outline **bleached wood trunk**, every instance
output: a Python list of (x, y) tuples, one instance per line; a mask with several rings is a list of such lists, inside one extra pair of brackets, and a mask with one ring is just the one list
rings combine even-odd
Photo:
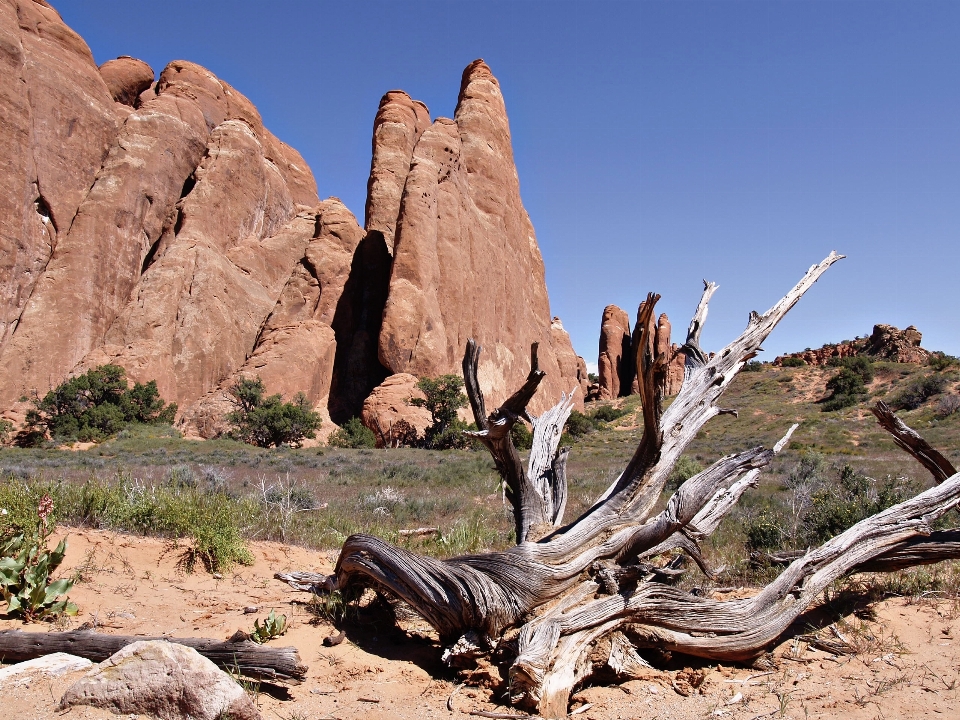
[[(471, 339), (463, 361), (465, 384), (478, 429), (472, 435), (488, 448), (502, 477), (515, 515), (517, 545), (505, 551), (440, 560), (422, 557), (368, 535), (353, 535), (345, 542), (333, 574), (319, 582), (296, 574), (281, 577), (297, 587), (330, 593), (354, 585), (373, 586), (405, 601), (434, 627), (448, 646), (443, 659), (453, 664), (496, 649), (508, 633), (516, 638), (516, 655), (510, 670), (511, 701), (547, 717), (565, 717), (571, 689), (590, 673), (601, 640), (609, 646), (607, 664), (622, 674), (643, 665), (634, 648), (655, 647), (723, 661), (749, 661), (763, 654), (830, 581), (860, 569), (883, 570), (960, 556), (960, 530), (931, 534), (930, 523), (960, 502), (960, 477), (949, 463), (881, 405), (875, 413), (897, 442), (932, 471), (940, 485), (864, 521), (790, 563), (780, 576), (753, 598), (721, 601), (697, 597), (661, 582), (673, 572), (642, 561), (676, 547), (691, 555), (705, 573), (711, 574), (698, 549), (789, 438), (794, 425), (771, 450), (756, 446), (725, 457), (683, 483), (657, 515), (652, 513), (675, 462), (707, 421), (726, 411), (718, 403), (725, 390), (787, 312), (840, 256), (832, 252), (765, 314), (751, 313), (745, 332), (708, 360), (698, 341), (716, 285), (707, 282), (682, 348), (687, 358), (683, 386), (666, 412), (661, 407), (666, 369), (671, 358), (656, 352), (654, 310), (659, 296), (651, 293), (641, 306), (636, 357), (644, 427), (640, 444), (623, 472), (594, 505), (573, 522), (563, 525), (567, 492), (566, 449), (559, 448), (560, 433), (573, 407), (569, 397), (536, 419), (525, 409), (545, 374), (538, 369), (536, 345), (532, 348), (530, 373), (522, 388), (488, 416), (476, 376), (481, 349)], [(533, 425), (533, 446), (526, 469), (511, 440), (510, 429), (521, 417)]]

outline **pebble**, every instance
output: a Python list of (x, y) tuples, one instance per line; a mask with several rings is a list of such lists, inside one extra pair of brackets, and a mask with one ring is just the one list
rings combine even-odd
[(254, 606), (248, 606), (243, 608), (243, 612), (246, 614), (252, 614), (258, 612), (258, 607)]

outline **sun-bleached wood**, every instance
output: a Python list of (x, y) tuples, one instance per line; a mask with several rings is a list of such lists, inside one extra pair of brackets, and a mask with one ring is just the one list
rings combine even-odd
[[(707, 575), (714, 573), (701, 556), (699, 543), (711, 534), (787, 442), (796, 425), (772, 448), (754, 447), (722, 458), (681, 485), (658, 514), (653, 512), (674, 464), (707, 421), (727, 411), (718, 404), (727, 387), (789, 310), (840, 256), (833, 253), (809, 270), (783, 298), (762, 315), (751, 311), (745, 331), (712, 357), (700, 348), (700, 335), (716, 285), (707, 281), (683, 346), (687, 364), (681, 390), (667, 410), (662, 409), (663, 375), (671, 358), (659, 353), (654, 341), (656, 294), (649, 293), (639, 312), (636, 361), (643, 413), (643, 437), (623, 473), (577, 520), (562, 524), (567, 490), (566, 449), (558, 447), (561, 430), (573, 407), (570, 396), (536, 419), (526, 410), (543, 377), (533, 346), (530, 373), (521, 388), (488, 416), (477, 377), (481, 348), (469, 340), (463, 362), (465, 385), (478, 430), (470, 434), (488, 448), (504, 481), (505, 495), (514, 510), (517, 544), (507, 550), (440, 560), (422, 557), (368, 535), (354, 535), (346, 540), (333, 574), (325, 579), (298, 573), (282, 577), (296, 587), (327, 593), (353, 585), (371, 586), (404, 601), (435, 627), (447, 647), (443, 660), (458, 666), (497, 648), (507, 639), (516, 652), (510, 670), (511, 701), (547, 717), (565, 717), (570, 692), (601, 660), (622, 675), (642, 666), (635, 649), (652, 646), (718, 660), (748, 662), (762, 655), (830, 582), (852, 571), (889, 569), (960, 556), (960, 531), (931, 532), (930, 522), (960, 502), (960, 477), (941, 455), (881, 406), (875, 413), (897, 442), (932, 471), (938, 486), (865, 520), (821, 546), (797, 556), (774, 581), (752, 598), (718, 601), (689, 594), (663, 582), (680, 572), (675, 563), (659, 567), (648, 560), (676, 548), (690, 555)], [(511, 439), (511, 427), (522, 418), (533, 425), (533, 446), (526, 469)]]

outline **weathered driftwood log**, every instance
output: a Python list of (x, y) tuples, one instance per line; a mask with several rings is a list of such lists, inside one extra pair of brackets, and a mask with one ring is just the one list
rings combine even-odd
[[(930, 523), (960, 502), (960, 476), (942, 456), (880, 405), (875, 412), (898, 443), (930, 469), (939, 485), (861, 522), (824, 544), (793, 559), (780, 576), (753, 598), (719, 601), (695, 596), (664, 583), (675, 568), (654, 569), (643, 560), (672, 549), (683, 549), (710, 575), (698, 548), (789, 439), (792, 427), (773, 449), (756, 447), (722, 458), (684, 483), (658, 514), (652, 514), (675, 462), (708, 420), (727, 411), (717, 404), (729, 384), (788, 311), (840, 256), (832, 252), (765, 314), (751, 313), (745, 332), (709, 359), (698, 345), (715, 285), (707, 282), (682, 348), (687, 359), (683, 386), (667, 410), (662, 409), (664, 374), (670, 359), (655, 344), (655, 294), (649, 294), (639, 311), (636, 364), (643, 412), (643, 437), (624, 471), (583, 515), (570, 524), (562, 524), (567, 491), (566, 450), (559, 448), (560, 433), (573, 405), (568, 398), (536, 419), (526, 409), (542, 378), (534, 345), (530, 373), (522, 388), (488, 416), (477, 376), (481, 347), (469, 341), (463, 363), (465, 384), (478, 429), (472, 436), (487, 446), (504, 481), (515, 518), (517, 545), (504, 551), (439, 560), (419, 556), (368, 535), (354, 535), (346, 540), (332, 576), (321, 578), (296, 573), (281, 577), (300, 589), (331, 593), (352, 586), (371, 586), (402, 599), (434, 626), (448, 647), (443, 659), (457, 665), (508, 642), (516, 651), (509, 675), (511, 700), (546, 717), (565, 717), (571, 689), (592, 671), (600, 647), (608, 649), (607, 666), (624, 675), (644, 665), (635, 648), (651, 646), (724, 661), (751, 661), (766, 652), (830, 582), (850, 572), (894, 568), (960, 556), (960, 532), (931, 533)], [(533, 448), (525, 469), (509, 431), (521, 417), (533, 424)]]
[(228, 642), (199, 638), (183, 638), (110, 635), (91, 631), (78, 631), (43, 633), (30, 633), (13, 630), (0, 631), (0, 657), (5, 662), (19, 662), (58, 652), (65, 652), (100, 663), (127, 645), (140, 641), (163, 640), (191, 647), (223, 669), (256, 678), (297, 683), (305, 678), (308, 667), (302, 663), (295, 647), (267, 647), (248, 641)]

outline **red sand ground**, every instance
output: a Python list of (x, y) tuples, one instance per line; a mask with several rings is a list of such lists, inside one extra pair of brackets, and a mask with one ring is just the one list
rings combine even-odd
[[(310, 598), (273, 579), (273, 572), (294, 569), (331, 572), (331, 559), (309, 550), (272, 543), (252, 543), (256, 563), (216, 578), (202, 571), (186, 575), (177, 569), (177, 551), (164, 541), (100, 531), (72, 530), (64, 575), (82, 566), (83, 579), (69, 594), (82, 611), (70, 624), (95, 623), (100, 631), (109, 633), (208, 637), (224, 639), (273, 610), (288, 615), (289, 631), (272, 645), (295, 645), (310, 668), (306, 682), (290, 689), (291, 700), (278, 700), (261, 692), (256, 696), (264, 718), (292, 719), (467, 718), (472, 710), (512, 713), (517, 711), (499, 705), (489, 689), (465, 685), (453, 695), (451, 713), (446, 703), (460, 682), (438, 662), (440, 651), (426, 625), (408, 624), (406, 634), (393, 627), (370, 627), (350, 632), (345, 643), (324, 648), (321, 640), (335, 632), (330, 624), (317, 621), (303, 603)], [(789, 641), (776, 649), (776, 669), (768, 672), (723, 666), (705, 669), (706, 678), (699, 692), (685, 698), (673, 688), (685, 671), (650, 672), (648, 677), (609, 687), (590, 687), (575, 694), (573, 706), (577, 718), (744, 718), (891, 718), (960, 717), (957, 707), (960, 646), (960, 604), (954, 601), (890, 599), (874, 606), (876, 620), (864, 623), (851, 617), (865, 650), (854, 656), (837, 657)], [(109, 712), (86, 707), (58, 713), (56, 707), (64, 688), (78, 677), (77, 673), (53, 680), (38, 676), (0, 687), (6, 715), (20, 720), (116, 718)], [(49, 625), (23, 626), (20, 622), (0, 619), (0, 629), (49, 630)], [(257, 615), (243, 614), (244, 606), (257, 605)]]

